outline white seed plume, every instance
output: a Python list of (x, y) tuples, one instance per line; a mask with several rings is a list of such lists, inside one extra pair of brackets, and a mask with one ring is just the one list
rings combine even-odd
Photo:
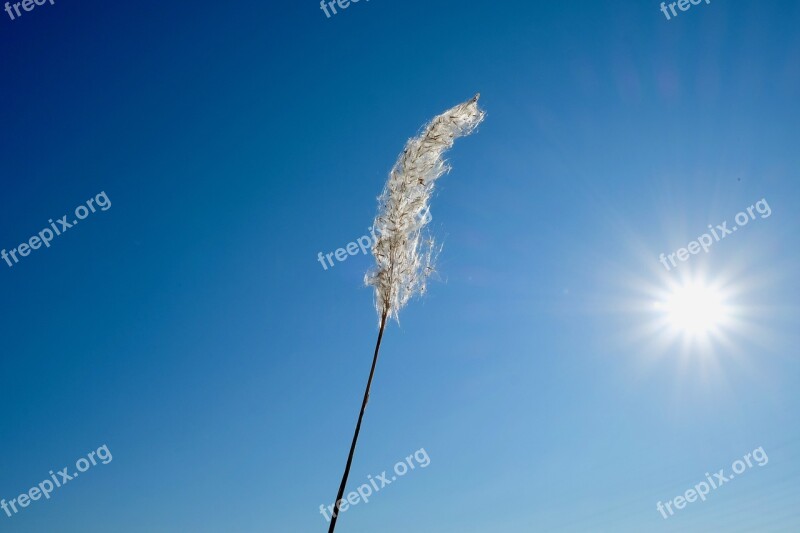
[(444, 153), (453, 146), (455, 139), (472, 133), (486, 115), (478, 106), (478, 94), (470, 100), (454, 107), (433, 119), (417, 137), (410, 139), (391, 171), (387, 184), (379, 198), (379, 210), (373, 224), (378, 236), (372, 251), (378, 265), (364, 277), (366, 284), (375, 287), (376, 308), (380, 316), (395, 317), (413, 295), (424, 293), (428, 276), (432, 273), (435, 247), (432, 238), (423, 235), (423, 230), (431, 219), (429, 204), (435, 181), (451, 169), (443, 158)]

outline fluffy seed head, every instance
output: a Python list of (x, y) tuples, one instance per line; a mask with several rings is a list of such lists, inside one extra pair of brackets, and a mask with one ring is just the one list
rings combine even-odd
[(416, 294), (424, 293), (428, 276), (432, 273), (436, 249), (433, 239), (423, 234), (424, 229), (431, 219), (429, 204), (436, 180), (450, 170), (443, 156), (453, 145), (456, 138), (471, 134), (484, 118), (485, 114), (478, 106), (478, 94), (470, 100), (454, 107), (436, 117), (424, 127), (418, 136), (409, 140), (391, 171), (386, 185), (378, 200), (380, 208), (373, 224), (378, 236), (372, 251), (378, 265), (364, 277), (366, 284), (375, 288), (375, 303), (379, 316), (396, 317), (400, 309)]

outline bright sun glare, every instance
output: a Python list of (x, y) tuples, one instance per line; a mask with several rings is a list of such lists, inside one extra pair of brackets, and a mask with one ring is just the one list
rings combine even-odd
[(670, 325), (676, 330), (686, 334), (699, 335), (710, 333), (718, 329), (727, 320), (727, 312), (724, 300), (719, 291), (704, 284), (696, 282), (674, 287), (659, 306), (663, 310)]

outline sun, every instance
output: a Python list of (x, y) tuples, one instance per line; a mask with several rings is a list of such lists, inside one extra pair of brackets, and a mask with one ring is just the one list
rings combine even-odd
[(729, 319), (729, 311), (722, 291), (704, 282), (696, 280), (673, 286), (656, 305), (662, 311), (669, 326), (676, 333), (681, 333), (688, 336), (702, 336), (716, 333)]

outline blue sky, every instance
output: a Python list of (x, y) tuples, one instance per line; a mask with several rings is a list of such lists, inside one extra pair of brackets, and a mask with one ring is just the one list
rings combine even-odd
[[(10, 250), (103, 191), (112, 203), (11, 267), (0, 261), (3, 307), (0, 385), (0, 497), (9, 500), (105, 444), (114, 457), (10, 518), (0, 511), (0, 530), (14, 532), (311, 532), (328, 530), (318, 505), (332, 503), (342, 473), (377, 333), (372, 293), (361, 284), (371, 258), (359, 254), (324, 271), (316, 258), (367, 234), (386, 175), (404, 144), (428, 119), (480, 91), (485, 123), (448, 154), (454, 170), (438, 183), (431, 228), (444, 244), (437, 281), (388, 328), (349, 484), (352, 489), (423, 447), (432, 461), (341, 516), (337, 532), (486, 532), (796, 531), (800, 529), (798, 343), (800, 192), (796, 126), (800, 121), (800, 4), (789, 1), (712, 0), (666, 21), (657, 2), (550, 2), (362, 1), (327, 19), (316, 2), (69, 2), (56, 0), (12, 20), (0, 11), (0, 55), (2, 59), (0, 247)], [(720, 288), (735, 312), (710, 344), (686, 342), (684, 334), (666, 334), (653, 299), (686, 276)], [(655, 508), (760, 446), (768, 461), (664, 520)], [(763, 198), (773, 211), (668, 272), (657, 261)]]

